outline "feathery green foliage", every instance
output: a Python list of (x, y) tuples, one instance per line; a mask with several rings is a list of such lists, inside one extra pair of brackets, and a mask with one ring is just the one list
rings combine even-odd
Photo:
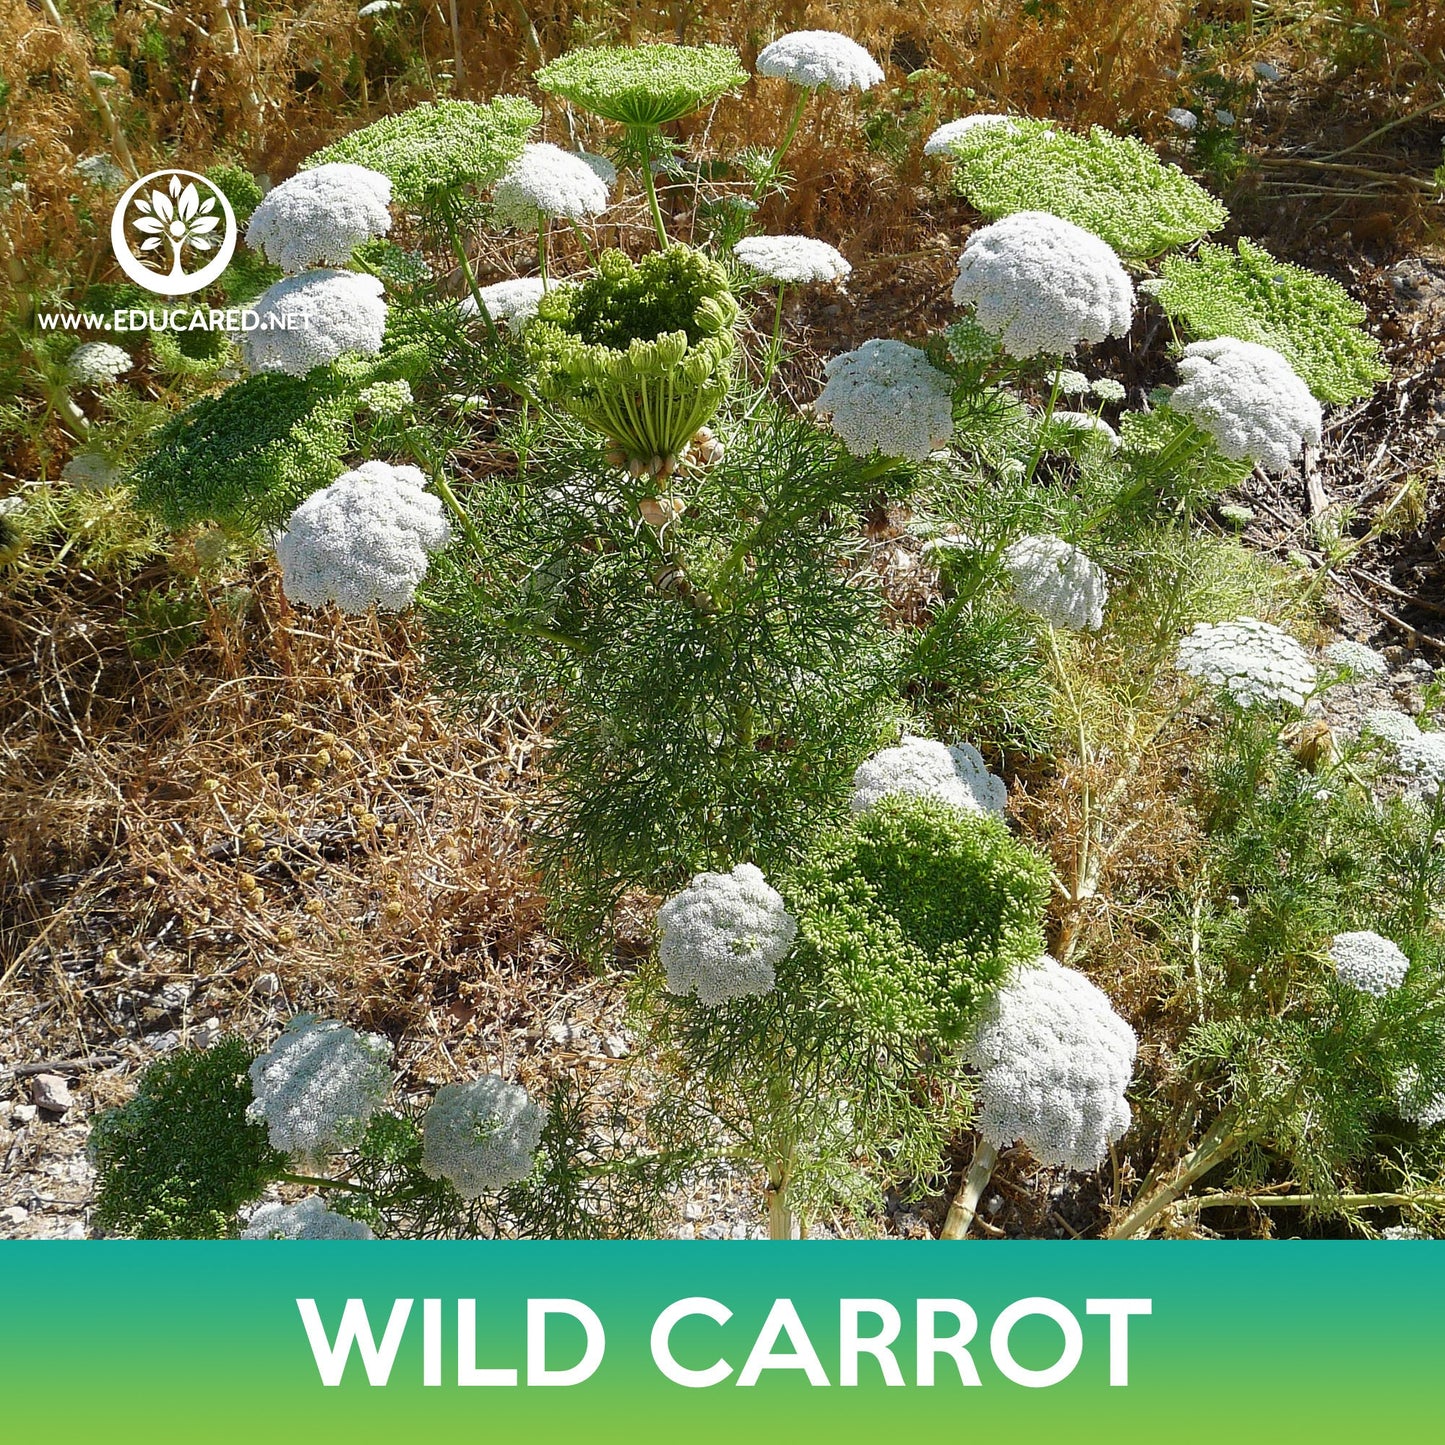
[(1226, 208), (1175, 166), (1161, 162), (1154, 152), (1137, 140), (1094, 127), (1086, 138), (1040, 121), (1019, 118), (1008, 126), (978, 126), (956, 139), (948, 149), (956, 166), (955, 185), (971, 204), (991, 220), (1027, 209), (1052, 213), (1098, 235), (1124, 258), (1147, 259), (1196, 240), (1225, 224)]
[(936, 800), (902, 795), (886, 798), (823, 839), (784, 884), (784, 895), (799, 920), (801, 968), (816, 970), (823, 995), (852, 1012), (879, 1038), (926, 1038), (956, 1043), (980, 1003), (1014, 968), (1030, 964), (1043, 950), (1042, 918), (1049, 892), (1048, 863), (1013, 837), (1000, 818), (966, 812)]
[(252, 1096), (247, 1071), (255, 1054), (241, 1039), (223, 1038), (207, 1050), (179, 1050), (146, 1068), (131, 1102), (97, 1116), (90, 1138), (90, 1151), (99, 1173), (95, 1222), (106, 1231), (138, 1238), (225, 1238), (231, 1231), (238, 1208), (260, 1196), (266, 1185), (286, 1171), (287, 1161), (269, 1146), (265, 1125), (244, 1117)]
[(261, 187), (249, 171), (235, 164), (220, 164), (207, 171), (206, 176), (222, 193), (230, 204), (238, 224), (244, 227), (263, 198)]
[(1281, 353), (1321, 401), (1340, 404), (1367, 395), (1390, 374), (1382, 361), (1379, 343), (1362, 328), (1366, 312), (1335, 280), (1279, 259), (1242, 237), (1234, 250), (1205, 242), (1192, 257), (1168, 256), (1160, 267), (1164, 283), (1158, 294), (1159, 304), (1195, 338), (1232, 337), (1272, 347)]
[(676, 244), (634, 263), (620, 251), (606, 251), (598, 260), (598, 275), (578, 285), (556, 287), (543, 296), (525, 335), (526, 350), (536, 368), (538, 389), (618, 446), (629, 463), (674, 462), (699, 428), (713, 417), (728, 390), (738, 311), (723, 267), (697, 251)]
[(254, 530), (280, 522), (310, 493), (339, 475), (348, 439), (348, 426), (361, 381), (337, 368), (329, 366), (302, 378), (273, 373), (252, 376), (200, 401), (167, 423), (156, 435), (153, 449), (136, 468), (134, 479), (138, 504), (177, 530), (208, 521)]
[(540, 111), (529, 100), (502, 95), (483, 105), (457, 99), (426, 103), (381, 119), (344, 137), (311, 156), (302, 168), (336, 162), (354, 163), (382, 173), (391, 180), (395, 199), (404, 206), (442, 205), (465, 187), (489, 187), (520, 154), (526, 138), (541, 119)]
[(713, 45), (650, 44), (636, 47), (592, 47), (569, 52), (535, 73), (538, 86), (600, 116), (633, 129), (653, 128), (682, 117), (742, 86), (748, 79), (736, 51), (728, 47)]

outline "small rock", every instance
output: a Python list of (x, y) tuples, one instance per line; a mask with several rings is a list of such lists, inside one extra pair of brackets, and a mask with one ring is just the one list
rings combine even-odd
[(618, 1059), (626, 1057), (630, 1051), (627, 1041), (620, 1035), (608, 1035), (603, 1041), (601, 1047), (604, 1055), (609, 1058)]
[(57, 1074), (44, 1073), (34, 1076), (31, 1083), (31, 1094), (34, 1104), (45, 1111), (60, 1115), (68, 1111), (74, 1101), (65, 1078)]
[(991, 1216), (997, 1215), (1003, 1207), (1003, 1200), (1000, 1195), (996, 1194), (990, 1196), (985, 1205), (986, 1212)]
[(222, 1028), (219, 1018), (212, 1016), (196, 1027), (192, 1035), (192, 1041), (194, 1046), (200, 1049), (208, 1049), (218, 1040), (222, 1032)]
[(17, 1123), (22, 1125), (30, 1123), (36, 1119), (38, 1111), (36, 1105), (27, 1103), (19, 1103), (12, 1108), (12, 1119)]
[(740, 1222), (733, 1225), (730, 1234), (731, 1239), (741, 1240), (749, 1238), (751, 1232), (748, 1224), (744, 1222)]
[(728, 1226), (718, 1220), (705, 1225), (698, 1237), (707, 1240), (720, 1240), (728, 1237)]
[(182, 1008), (190, 1000), (193, 990), (191, 985), (182, 981), (171, 981), (162, 986), (155, 996), (156, 1003), (168, 1012), (174, 1012)]
[(143, 1043), (154, 1052), (159, 1053), (170, 1052), (180, 1045), (180, 1034), (175, 1030), (167, 1030), (163, 1032), (146, 1034), (143, 1038)]
[(689, 1200), (684, 1204), (683, 1213), (684, 1219), (688, 1221), (696, 1221), (702, 1217), (702, 1207), (697, 1201)]
[(29, 1216), (29, 1210), (19, 1205), (0, 1210), (0, 1223), (8, 1224), (12, 1226), (18, 1226), (26, 1221)]
[(678, 1226), (675, 1232), (675, 1238), (679, 1239), (692, 1240), (696, 1239), (696, 1230), (694, 1226), (690, 1224), (684, 1224)]
[(282, 986), (281, 978), (275, 972), (266, 972), (257, 976), (254, 985), (255, 991), (265, 997), (273, 997), (280, 993)]

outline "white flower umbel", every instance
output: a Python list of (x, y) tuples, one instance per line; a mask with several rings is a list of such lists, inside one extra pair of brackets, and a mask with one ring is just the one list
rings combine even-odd
[(402, 378), (392, 381), (382, 381), (373, 383), (362, 389), (358, 397), (359, 404), (380, 416), (395, 416), (405, 414), (414, 404), (415, 399), (408, 382)]
[(1329, 955), (1341, 983), (1367, 994), (1381, 998), (1396, 989), (1403, 983), (1409, 967), (1409, 959), (1395, 943), (1372, 931), (1364, 930), (1336, 935), (1331, 941)]
[(1071, 410), (1055, 410), (1049, 418), (1049, 426), (1060, 427), (1095, 437), (1109, 446), (1110, 450), (1117, 450), (1121, 443), (1119, 435), (1107, 421), (1093, 413)]
[(545, 1112), (533, 1101), (525, 1089), (493, 1073), (469, 1082), (446, 1085), (440, 1089), (422, 1119), (422, 1169), (429, 1177), (446, 1179), (463, 1199), (473, 1199), (526, 1178), (531, 1172), (545, 1122)]
[(398, 611), (410, 605), (428, 566), (428, 555), (446, 546), (452, 534), (439, 498), (425, 490), (425, 479), (418, 468), (373, 461), (342, 474), (335, 482), (311, 495), (295, 510), (274, 542), (286, 596), (290, 601), (318, 607), (334, 601), (345, 613), (362, 613), (372, 606)]
[(81, 385), (94, 387), (114, 385), (120, 376), (131, 369), (133, 359), (126, 350), (107, 342), (84, 343), (72, 352), (67, 362), (67, 369), (72, 380)]
[(1111, 378), (1098, 378), (1091, 382), (1091, 390), (1094, 396), (1105, 403), (1117, 404), (1123, 402), (1127, 395), (1127, 389), (1123, 384)]
[(319, 1196), (310, 1195), (292, 1204), (270, 1203), (259, 1206), (252, 1214), (240, 1237), (244, 1240), (371, 1240), (375, 1238), (371, 1229), (363, 1222), (335, 1212), (327, 1208)]
[(1350, 639), (1342, 639), (1329, 644), (1324, 650), (1324, 656), (1327, 661), (1358, 676), (1385, 676), (1389, 670), (1389, 664), (1382, 655), (1366, 645)]
[[(492, 320), (506, 323), (510, 330), (517, 332), (536, 312), (546, 285), (540, 277), (525, 277), (501, 281), (479, 289), (479, 294)], [(469, 295), (459, 303), (459, 313), (466, 317), (476, 317), (478, 313), (476, 298)]]
[(868, 52), (849, 37), (833, 31), (813, 30), (788, 33), (773, 42), (758, 53), (756, 71), (761, 76), (783, 79), (809, 89), (828, 87), (838, 91), (856, 90), (865, 91), (880, 83), (884, 78), (882, 69)]
[(1080, 345), (1127, 334), (1133, 318), (1134, 287), (1118, 256), (1103, 240), (1069, 221), (1041, 212), (1014, 213), (973, 233), (965, 244), (952, 294), (955, 305), (972, 305), (978, 324), (1001, 339), (1004, 350), (1014, 357), (1059, 356), (1072, 352)]
[(905, 734), (898, 744), (878, 751), (855, 769), (850, 806), (854, 812), (862, 812), (888, 796), (900, 794), (935, 798), (960, 809), (1002, 815), (1007, 802), (1007, 787), (1003, 779), (990, 772), (981, 754), (968, 743), (946, 745), (939, 741)]
[(343, 270), (317, 270), (281, 280), (265, 290), (253, 305), (261, 320), (258, 328), (246, 334), (242, 342), (243, 360), (253, 373), (280, 372), (299, 377), (346, 354), (373, 355), (381, 350), (387, 316), (382, 283), (375, 276)]
[(766, 993), (774, 987), (775, 965), (786, 956), (796, 937), (797, 923), (784, 901), (756, 866), (744, 863), (727, 873), (704, 872), (694, 877), (687, 887), (664, 903), (657, 914), (661, 933), (659, 956), (666, 971), (668, 992), (679, 995), (695, 994), (700, 1003), (711, 1006), (736, 998)]
[(884, 456), (922, 460), (947, 442), (953, 431), (952, 380), (934, 367), (921, 350), (898, 341), (874, 339), (855, 350), (834, 358), (825, 364), (826, 385), (814, 404), (815, 412), (831, 418), (831, 427), (855, 456), (870, 456), (876, 451)]
[(1001, 560), (1013, 583), (1014, 595), (1020, 606), (1058, 629), (1094, 631), (1101, 627), (1108, 594), (1104, 572), (1083, 552), (1057, 536), (1047, 535), (1026, 535), (1005, 549)]
[(1387, 743), (1394, 753), (1399, 771), (1413, 779), (1425, 798), (1432, 799), (1445, 789), (1445, 732), (1423, 732), (1409, 716), (1386, 710), (1375, 710), (1366, 715), (1363, 730)]
[(580, 150), (575, 153), (578, 159), (591, 168), (610, 193), (617, 180), (617, 168), (607, 156), (584, 150)]
[(609, 203), (609, 187), (588, 161), (547, 142), (525, 145), (521, 155), (497, 183), (493, 193), (494, 217), (498, 224), (524, 230), (536, 228), (542, 218), (558, 218), (580, 223), (606, 209)]
[(1109, 1145), (1124, 1136), (1132, 1119), (1126, 1096), (1138, 1047), (1134, 1031), (1114, 1010), (1107, 996), (1085, 976), (1046, 957), (1019, 971), (990, 998), (966, 1052), (967, 1061), (980, 1072), (976, 1126), (988, 1143), (1000, 1149), (1022, 1141), (1041, 1163), (1076, 1170), (1093, 1170), (1107, 1157)]
[(1322, 434), (1322, 411), (1319, 403), (1279, 351), (1226, 336), (1187, 345), (1178, 368), (1184, 379), (1171, 395), (1169, 405), (1210, 435), (1222, 454), (1233, 460), (1254, 460), (1274, 473), (1284, 471), (1299, 457), (1305, 444), (1318, 445)]
[(924, 151), (925, 155), (947, 155), (953, 142), (979, 127), (1000, 126), (1009, 134), (1015, 133), (1017, 128), (1008, 116), (984, 113), (967, 116), (944, 124), (933, 131), (925, 144)]
[(1396, 1096), (1402, 1118), (1422, 1128), (1431, 1128), (1445, 1121), (1445, 1092), (1431, 1094), (1423, 1087), (1418, 1074), (1414, 1069), (1407, 1069), (1400, 1081)]
[(290, 275), (318, 267), (344, 265), (358, 245), (387, 233), (390, 228), (391, 182), (384, 174), (349, 163), (328, 163), (300, 172), (270, 190), (257, 206), (247, 227), (246, 242)]
[(746, 267), (769, 280), (786, 284), (800, 284), (843, 281), (851, 272), (851, 265), (835, 248), (825, 242), (808, 237), (788, 235), (761, 235), (742, 238), (733, 248), (733, 254)]
[(314, 1160), (359, 1143), (372, 1114), (382, 1105), (394, 1082), (389, 1065), (391, 1043), (377, 1034), (363, 1035), (335, 1021), (301, 1013), (290, 1020), (274, 1045), (254, 1060), (249, 1071), (254, 1096), (246, 1115), (265, 1121), (271, 1146), (284, 1154)]
[(1317, 682), (1316, 670), (1302, 646), (1280, 628), (1247, 616), (1234, 621), (1216, 624), (1200, 623), (1180, 642), (1176, 662), (1179, 670), (1229, 694), (1238, 705), (1246, 707), (1283, 702), (1301, 708)]

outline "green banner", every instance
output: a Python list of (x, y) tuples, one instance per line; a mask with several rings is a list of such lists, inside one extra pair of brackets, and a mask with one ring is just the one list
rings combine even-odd
[(45, 1244), (0, 1244), (0, 1393), (7, 1439), (70, 1442), (410, 1441), (461, 1428), (469, 1439), (731, 1442), (741, 1439), (873, 1441), (927, 1428), (958, 1438), (998, 1429), (1014, 1439), (1118, 1440), (1145, 1428), (1174, 1442), (1436, 1437), (1445, 1401), (1445, 1248), (1436, 1243), (906, 1245), (885, 1243)]

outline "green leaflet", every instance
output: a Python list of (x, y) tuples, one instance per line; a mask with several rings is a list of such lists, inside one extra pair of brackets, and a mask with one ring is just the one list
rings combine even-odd
[(494, 182), (521, 152), (524, 141), (541, 118), (540, 110), (527, 99), (503, 96), (484, 104), (453, 100), (422, 104), (357, 130), (306, 159), (303, 169), (327, 163), (344, 162), (365, 166), (390, 178), (396, 200), (404, 205), (424, 207), (444, 203), (448, 196), (468, 186), (483, 188)]
[(635, 47), (595, 47), (572, 51), (535, 73), (539, 87), (604, 118), (635, 129), (652, 128), (680, 118), (740, 87), (748, 78), (735, 51), (729, 47), (652, 44)]
[(1124, 258), (1149, 259), (1194, 241), (1225, 224), (1228, 214), (1224, 206), (1176, 167), (1163, 162), (1143, 143), (1094, 126), (1087, 138), (1036, 120), (1015, 119), (1008, 125), (977, 126), (954, 141), (948, 151), (956, 166), (955, 187), (991, 221), (1022, 210), (1044, 211), (1070, 221), (1099, 236)]
[(1269, 346), (1280, 352), (1321, 401), (1339, 403), (1366, 396), (1390, 374), (1382, 362), (1379, 343), (1362, 328), (1366, 312), (1337, 282), (1304, 268), (1282, 261), (1245, 239), (1238, 240), (1237, 250), (1206, 243), (1190, 258), (1168, 257), (1161, 267), (1164, 283), (1157, 297), (1164, 310), (1198, 340), (1227, 336)]

